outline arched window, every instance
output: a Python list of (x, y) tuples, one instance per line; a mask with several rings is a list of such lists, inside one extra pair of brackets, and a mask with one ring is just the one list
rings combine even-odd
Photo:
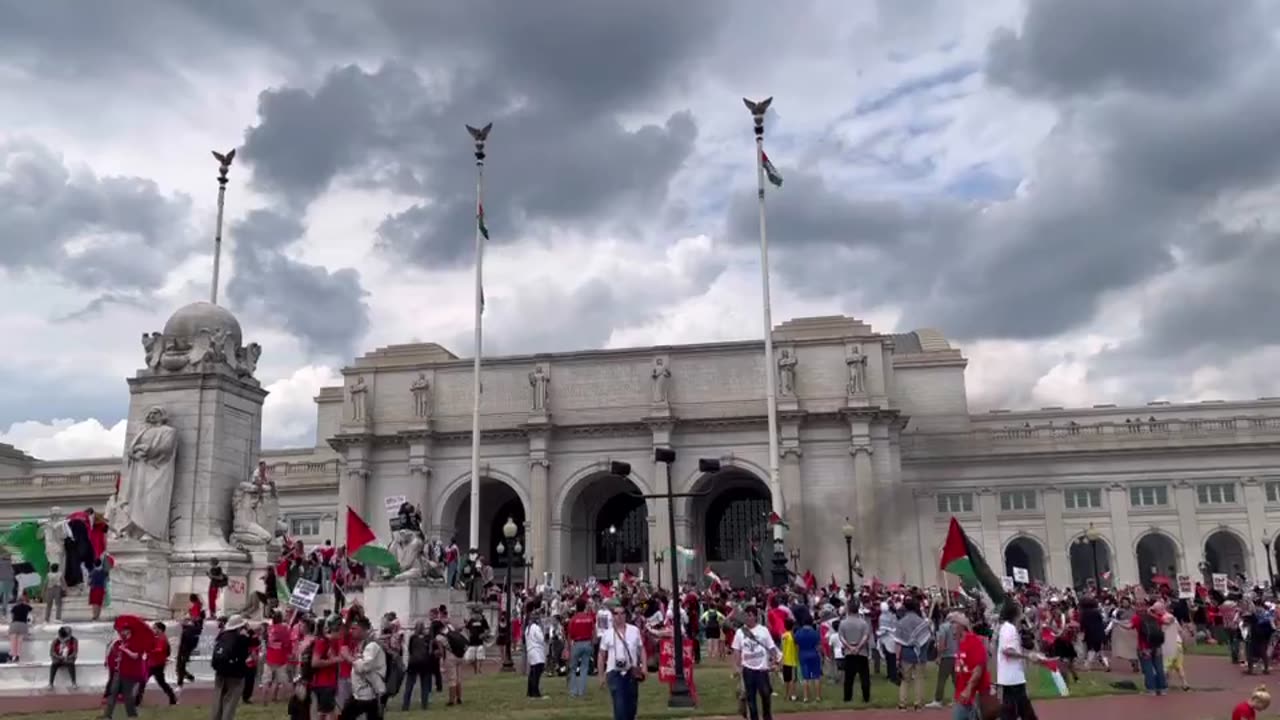
[[(648, 530), (647, 511), (644, 499), (626, 493), (613, 496), (606, 502), (597, 515), (596, 528), (596, 563), (626, 564), (625, 563), (646, 563), (648, 552)], [(611, 525), (618, 530), (611, 540), (608, 531)]]
[(721, 494), (713, 499), (708, 508), (705, 523), (705, 544), (708, 560), (714, 562), (750, 559), (752, 542), (760, 543), (768, 540), (768, 516), (771, 506), (770, 496), (761, 488), (744, 488)]

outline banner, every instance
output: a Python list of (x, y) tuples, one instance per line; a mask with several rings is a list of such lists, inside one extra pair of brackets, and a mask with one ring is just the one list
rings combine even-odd
[(1214, 590), (1225, 595), (1228, 591), (1228, 575), (1224, 573), (1212, 573), (1212, 584)]
[(1194, 584), (1190, 575), (1177, 575), (1177, 581), (1178, 589), (1180, 598), (1187, 599), (1191, 599), (1195, 597)]
[[(674, 638), (665, 638), (660, 641), (659, 654), (659, 682), (670, 683), (675, 680)], [(683, 659), (686, 683), (692, 687), (693, 681), (694, 658), (692, 640), (683, 637), (684, 654)]]
[(1028, 569), (1019, 567), (1012, 567), (1012, 577), (1016, 583), (1029, 584), (1030, 578)]
[(319, 585), (312, 581), (299, 579), (294, 588), (289, 603), (291, 606), (308, 613), (312, 608), (317, 594), (319, 590)]

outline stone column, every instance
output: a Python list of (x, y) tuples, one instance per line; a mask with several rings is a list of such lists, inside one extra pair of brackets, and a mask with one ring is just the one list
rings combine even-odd
[(881, 530), (882, 525), (878, 520), (878, 507), (885, 498), (879, 497), (872, 461), (873, 448), (869, 436), (853, 438), (848, 450), (852, 459), (853, 473), (852, 511), (847, 513), (854, 528), (854, 548), (861, 556), (867, 571), (888, 581), (891, 577), (886, 560), (888, 554), (883, 547), (888, 539)]
[(1110, 514), (1111, 533), (1109, 539), (1112, 553), (1111, 564), (1114, 586), (1118, 587), (1139, 582), (1140, 577), (1136, 555), (1133, 545), (1133, 534), (1129, 516), (1129, 494), (1127, 486), (1118, 483), (1108, 486), (1108, 503)]
[(533, 577), (542, 577), (542, 573), (551, 567), (550, 560), (551, 549), (549, 540), (550, 532), (548, 525), (550, 519), (549, 496), (549, 473), (550, 461), (544, 456), (531, 455), (529, 465), (532, 507), (529, 514), (529, 536), (525, 539), (533, 556), (531, 571)]
[[(687, 500), (679, 498), (674, 502), (675, 518), (670, 515), (667, 498), (653, 498), (648, 501), (647, 510), (652, 520), (650, 525), (648, 565), (651, 573), (657, 572), (657, 565), (651, 561), (654, 552), (662, 552), (666, 559), (662, 566), (664, 588), (668, 586), (672, 563), (678, 563), (677, 556), (670, 544), (670, 523), (674, 523), (677, 537), (677, 544), (688, 544), (688, 519), (682, 511)], [(645, 419), (652, 436), (649, 457), (653, 458), (653, 451), (671, 448), (671, 438), (675, 423), (674, 419), (665, 414), (657, 414)], [(668, 464), (654, 462), (651, 477), (653, 494), (665, 493), (669, 489), (677, 493), (682, 491), (671, 483), (671, 468)]]
[(935, 518), (937, 506), (936, 493), (918, 490), (913, 493), (914, 499), (915, 532), (917, 537), (919, 551), (915, 557), (910, 558), (910, 565), (915, 567), (907, 572), (909, 583), (922, 587), (942, 583), (942, 574), (938, 567), (938, 561), (941, 556), (942, 541), (935, 537)]
[(820, 546), (818, 541), (808, 535), (809, 528), (805, 525), (801, 484), (801, 463), (802, 451), (798, 444), (784, 444), (780, 449), (780, 482), (787, 505), (787, 520), (791, 527), (788, 533), (788, 549), (798, 549), (801, 554), (801, 573), (807, 567), (818, 568), (814, 563), (818, 559), (815, 550)]
[(401, 433), (408, 445), (408, 464), (411, 491), (407, 498), (409, 502), (413, 503), (423, 511), (423, 533), (429, 539), (439, 538), (441, 528), (433, 526), (431, 509), (433, 472), (430, 464), (432, 456), (433, 442), (428, 430)]
[(346, 509), (351, 508), (377, 532), (375, 521), (370, 519), (367, 511), (365, 499), (367, 494), (367, 487), (371, 472), (363, 467), (348, 467), (339, 482), (338, 496), (339, 514), (340, 518), (338, 522), (338, 536), (335, 540), (335, 544), (340, 546), (346, 544)]
[(1005, 565), (999, 527), (999, 496), (990, 488), (980, 488), (978, 496), (978, 501), (981, 524), (981, 540), (980, 545), (989, 565), (998, 577), (1005, 575)]
[[(1259, 543), (1263, 537), (1270, 537), (1266, 522), (1265, 508), (1266, 504), (1265, 489), (1256, 477), (1244, 477), (1242, 481), (1242, 492), (1247, 514), (1248, 540), (1246, 549), (1248, 557), (1252, 558), (1251, 576), (1258, 578), (1268, 578), (1268, 564), (1265, 552), (1253, 552), (1253, 543)], [(1198, 572), (1195, 579), (1200, 579)], [(1272, 552), (1276, 551), (1273, 544)]]
[(1059, 486), (1047, 486), (1042, 494), (1046, 526), (1047, 564), (1046, 572), (1050, 583), (1057, 587), (1071, 587), (1071, 577), (1069, 551), (1063, 517), (1064, 504), (1063, 493)]
[[(1195, 489), (1189, 481), (1182, 480), (1174, 483), (1174, 495), (1178, 517), (1178, 526), (1181, 551), (1178, 559), (1177, 574), (1198, 574), (1198, 566), (1203, 556), (1203, 542), (1196, 517), (1196, 496)], [(1160, 572), (1167, 573), (1167, 568), (1159, 568)]]

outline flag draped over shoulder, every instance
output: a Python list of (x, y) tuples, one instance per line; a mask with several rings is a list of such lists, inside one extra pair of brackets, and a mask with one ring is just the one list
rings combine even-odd
[(397, 560), (390, 550), (378, 544), (376, 536), (369, 526), (352, 508), (347, 507), (346, 540), (349, 556), (358, 562), (367, 566), (385, 568), (394, 574), (400, 571)]
[(981, 587), (996, 605), (1003, 604), (1005, 597), (1003, 585), (990, 568), (975, 544), (967, 537), (956, 518), (952, 516), (948, 533), (940, 559), (940, 568), (945, 571), (961, 578), (962, 582), (970, 587)]
[(26, 520), (18, 523), (0, 538), (0, 544), (17, 553), (23, 563), (31, 566), (31, 570), (42, 579), (47, 576), (49, 564), (39, 523), (31, 520)]

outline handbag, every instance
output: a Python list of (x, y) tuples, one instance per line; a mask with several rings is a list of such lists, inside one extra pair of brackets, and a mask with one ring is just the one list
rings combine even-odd
[(636, 666), (635, 659), (631, 656), (630, 648), (626, 640), (625, 631), (621, 633), (614, 627), (615, 640), (621, 645), (626, 656), (629, 667), (628, 673), (637, 683), (641, 683), (645, 681), (646, 677), (644, 670)]

